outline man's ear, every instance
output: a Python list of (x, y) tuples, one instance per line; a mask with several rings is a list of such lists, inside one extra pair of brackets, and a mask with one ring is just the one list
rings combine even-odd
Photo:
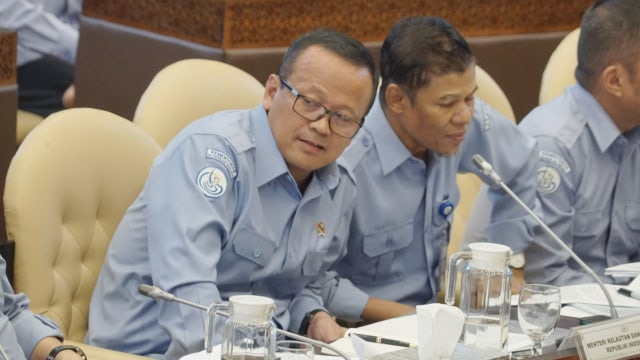
[(618, 63), (613, 64), (609, 65), (601, 72), (600, 79), (603, 87), (605, 91), (617, 97), (621, 97), (623, 94), (623, 89), (624, 77), (629, 75), (628, 74), (622, 64)]
[(390, 83), (387, 87), (384, 94), (387, 106), (387, 108), (395, 112), (400, 113), (404, 111), (407, 105), (408, 101), (406, 94), (401, 87), (394, 83)]
[(265, 110), (269, 111), (273, 103), (275, 97), (280, 87), (280, 80), (278, 75), (274, 74), (270, 74), (265, 84), (265, 89), (262, 103)]

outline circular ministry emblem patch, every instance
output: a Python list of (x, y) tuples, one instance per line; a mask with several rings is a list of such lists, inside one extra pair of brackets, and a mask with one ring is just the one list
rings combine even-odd
[(213, 167), (205, 167), (198, 173), (196, 181), (203, 194), (208, 197), (215, 198), (223, 195), (227, 187), (227, 180), (225, 175), (220, 169)]
[(548, 194), (555, 192), (558, 188), (561, 182), (561, 178), (558, 172), (555, 168), (548, 166), (543, 166), (538, 169), (537, 174), (537, 188), (538, 192)]

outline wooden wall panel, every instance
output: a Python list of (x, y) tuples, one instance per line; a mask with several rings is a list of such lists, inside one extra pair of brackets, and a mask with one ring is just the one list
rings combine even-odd
[(446, 18), (466, 36), (498, 35), (528, 33), (568, 31), (578, 27), (581, 16), (592, 0), (398, 0), (325, 0), (318, 2), (290, 0), (84, 0), (84, 14), (90, 16), (144, 29), (206, 45), (224, 48), (257, 48), (287, 46), (293, 39), (305, 32), (320, 27), (328, 27), (348, 33), (362, 41), (382, 41), (393, 23), (401, 17), (412, 15), (436, 15)]
[(15, 32), (0, 32), (0, 86), (15, 84), (16, 82), (16, 55), (17, 37)]

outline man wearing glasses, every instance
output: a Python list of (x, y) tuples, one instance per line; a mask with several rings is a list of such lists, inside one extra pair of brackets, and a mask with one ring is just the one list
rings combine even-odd
[[(355, 183), (346, 170), (335, 161), (359, 130), (373, 102), (378, 79), (373, 58), (363, 45), (349, 36), (329, 30), (318, 30), (299, 37), (287, 50), (277, 74), (269, 75), (262, 104), (254, 109), (223, 112), (205, 117), (184, 129), (155, 161), (144, 189), (125, 215), (112, 241), (93, 295), (87, 339), (89, 343), (133, 353), (171, 359), (203, 350), (205, 312), (172, 302), (159, 302), (138, 295), (139, 284), (153, 284), (179, 297), (203, 305), (224, 300), (235, 294), (252, 294), (270, 297), (276, 302), (275, 323), (282, 328), (328, 342), (343, 336), (343, 330), (324, 309), (322, 299), (310, 289), (320, 283), (325, 270), (344, 253), (355, 193)], [(216, 343), (220, 341), (221, 327), (217, 326)]]

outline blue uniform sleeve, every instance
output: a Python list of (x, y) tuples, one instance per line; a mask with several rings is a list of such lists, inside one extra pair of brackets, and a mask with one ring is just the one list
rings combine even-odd
[[(150, 272), (155, 284), (179, 297), (205, 306), (222, 299), (217, 284), (217, 266), (221, 256), (222, 240), (230, 231), (237, 209), (238, 181), (226, 171), (224, 165), (214, 159), (204, 158), (211, 141), (207, 139), (206, 146), (195, 136), (189, 136), (182, 144), (158, 159), (151, 172), (144, 192), (147, 199), (148, 241)], [(159, 325), (168, 333), (171, 340), (165, 357), (176, 358), (180, 355), (202, 349), (204, 330), (205, 313), (201, 310), (172, 302), (161, 302), (158, 317)], [(227, 144), (221, 139), (219, 147), (224, 148)], [(229, 147), (224, 150), (231, 156), (233, 150)], [(179, 207), (174, 204), (190, 204)], [(216, 178), (213, 183), (207, 181)]]
[(18, 65), (40, 58), (40, 54), (47, 54), (52, 55), (72, 63), (75, 62), (79, 34), (77, 24), (82, 7), (80, 0), (60, 2), (60, 6), (47, 4), (48, 7), (59, 7), (60, 14), (51, 13), (41, 6), (37, 6), (26, 0), (5, 0), (0, 2), (0, 27), (18, 32)]
[(11, 359), (29, 359), (33, 350), (38, 342), (47, 337), (53, 336), (62, 339), (62, 335), (54, 322), (42, 316), (36, 315), (31, 312), (29, 308), (29, 301), (25, 294), (15, 294), (5, 274), (5, 269), (6, 265), (4, 259), (0, 258), (0, 272), (2, 275), (1, 287), (2, 285), (2, 314), (0, 314), (0, 345)]
[(351, 321), (357, 321), (361, 319), (361, 315), (369, 299), (369, 295), (355, 286), (349, 279), (339, 277), (336, 272), (331, 271), (326, 274), (331, 279), (325, 282), (321, 290), (322, 297), (326, 307), (330, 312), (338, 318)]
[[(538, 137), (539, 147), (546, 153), (564, 159), (573, 171), (568, 172), (563, 169), (557, 161), (546, 161), (541, 158), (539, 162), (538, 192), (540, 201), (545, 215), (545, 221), (564, 242), (569, 248), (573, 248), (575, 211), (573, 207), (577, 179), (576, 168), (570, 159), (569, 155), (557, 141), (550, 137)], [(545, 232), (539, 231), (536, 235), (534, 243), (525, 253), (527, 260), (525, 268), (525, 280), (529, 282), (544, 283), (562, 285), (593, 282), (592, 278), (587, 274), (573, 269), (569, 266), (571, 256)], [(549, 158), (548, 154), (545, 158)]]

